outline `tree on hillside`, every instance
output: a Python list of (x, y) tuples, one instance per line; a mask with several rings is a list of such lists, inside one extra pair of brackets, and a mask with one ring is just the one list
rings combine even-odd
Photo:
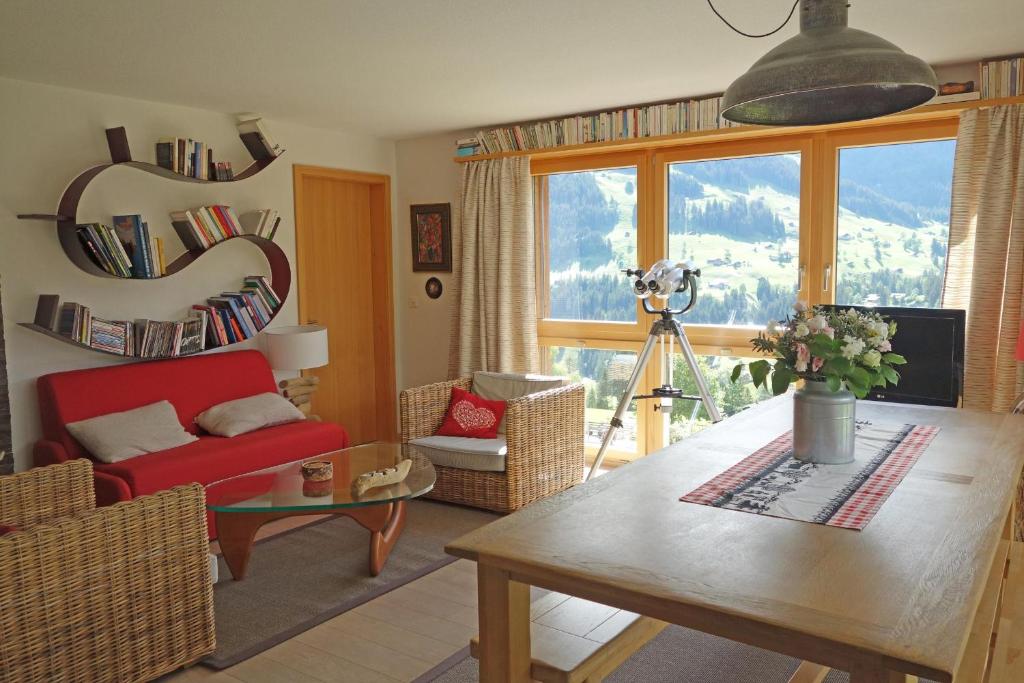
[(549, 176), (549, 223), (551, 269), (555, 271), (568, 269), (575, 262), (584, 270), (598, 267), (607, 263), (613, 259), (612, 248), (607, 236), (618, 222), (618, 206), (606, 200), (592, 173), (568, 173)]

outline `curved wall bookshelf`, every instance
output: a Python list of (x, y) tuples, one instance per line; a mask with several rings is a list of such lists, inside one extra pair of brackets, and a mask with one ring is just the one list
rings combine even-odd
[[(279, 295), (281, 303), (270, 317), (269, 325), (281, 310), (290, 292), (291, 280), (290, 264), (283, 250), (272, 240), (255, 235), (247, 234), (228, 237), (202, 250), (187, 250), (166, 265), (166, 274), (155, 278), (126, 278), (108, 273), (89, 258), (77, 236), (78, 219), (77, 214), (79, 204), (89, 183), (107, 169), (117, 166), (126, 166), (161, 177), (182, 182), (209, 184), (237, 182), (252, 177), (267, 167), (280, 155), (256, 160), (229, 180), (202, 179), (182, 174), (154, 164), (132, 160), (124, 127), (106, 130), (111, 162), (94, 166), (80, 173), (66, 188), (60, 200), (56, 214), (18, 214), (18, 219), (55, 221), (58, 239), (65, 254), (74, 265), (93, 276), (113, 279), (132, 280), (142, 279), (149, 280), (168, 277), (182, 271), (212, 249), (237, 239), (244, 240), (259, 247), (271, 269), (270, 279), (275, 292)], [(23, 327), (77, 347), (105, 354), (127, 358), (136, 358), (95, 348), (34, 323), (18, 323)], [(205, 348), (198, 353), (209, 350)]]

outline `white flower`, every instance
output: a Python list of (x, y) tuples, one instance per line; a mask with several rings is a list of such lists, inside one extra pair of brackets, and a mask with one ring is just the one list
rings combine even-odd
[(767, 323), (766, 327), (766, 331), (768, 335), (773, 336), (777, 336), (780, 332), (780, 327), (778, 321), (772, 320)]
[(847, 318), (854, 321), (858, 320), (860, 316), (859, 312), (852, 308), (845, 310)]
[(874, 337), (879, 337), (883, 340), (887, 338), (889, 334), (889, 327), (887, 323), (883, 322), (873, 322), (868, 325), (868, 328)]
[(848, 359), (852, 359), (858, 355), (863, 351), (865, 346), (864, 342), (860, 339), (848, 335), (844, 337), (845, 344), (841, 350), (843, 356)]
[(877, 348), (881, 352), (889, 352), (892, 348), (891, 343), (888, 339), (880, 343)]
[(810, 332), (808, 325), (806, 323), (800, 322), (795, 326), (794, 336), (798, 338), (802, 338), (808, 336)]
[(796, 313), (800, 314), (805, 313), (808, 309), (808, 304), (803, 301), (797, 301), (793, 307)]
[(809, 349), (806, 344), (798, 343), (796, 346), (797, 353), (795, 367), (796, 371), (801, 372), (807, 371), (811, 356)]
[(869, 367), (878, 367), (881, 361), (881, 354), (878, 350), (870, 349), (864, 353), (862, 359), (865, 365)]
[(834, 339), (835, 331), (832, 327), (827, 326), (822, 330), (822, 334), (827, 335), (830, 339)]
[(827, 320), (821, 315), (816, 315), (807, 320), (807, 325), (812, 332), (816, 333), (822, 333), (828, 326)]

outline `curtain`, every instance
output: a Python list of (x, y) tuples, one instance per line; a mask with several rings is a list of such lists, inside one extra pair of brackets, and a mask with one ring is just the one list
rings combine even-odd
[(950, 236), (942, 300), (942, 306), (967, 310), (964, 407), (1001, 412), (1009, 410), (1022, 387), (1015, 355), (1015, 347), (1021, 328), (1024, 287), (1024, 106), (1012, 105), (965, 111), (961, 116), (955, 157), (951, 209)]
[(466, 376), (477, 370), (504, 372), (536, 372), (538, 360), (535, 287), (535, 236), (533, 223), (532, 184), (527, 156), (464, 163), (462, 171), (461, 215), (461, 236), (456, 242), (456, 277), (459, 299), (454, 319), (449, 371), (453, 377)]

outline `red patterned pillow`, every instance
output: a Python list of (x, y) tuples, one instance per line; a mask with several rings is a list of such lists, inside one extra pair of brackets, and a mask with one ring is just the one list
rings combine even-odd
[(436, 434), (440, 435), (492, 439), (497, 437), (497, 428), (506, 409), (506, 401), (484, 399), (460, 388), (452, 387), (449, 407), (444, 419)]
[(0, 536), (2, 536), (13, 532), (18, 531), (18, 528), (14, 526), (0, 524)]

